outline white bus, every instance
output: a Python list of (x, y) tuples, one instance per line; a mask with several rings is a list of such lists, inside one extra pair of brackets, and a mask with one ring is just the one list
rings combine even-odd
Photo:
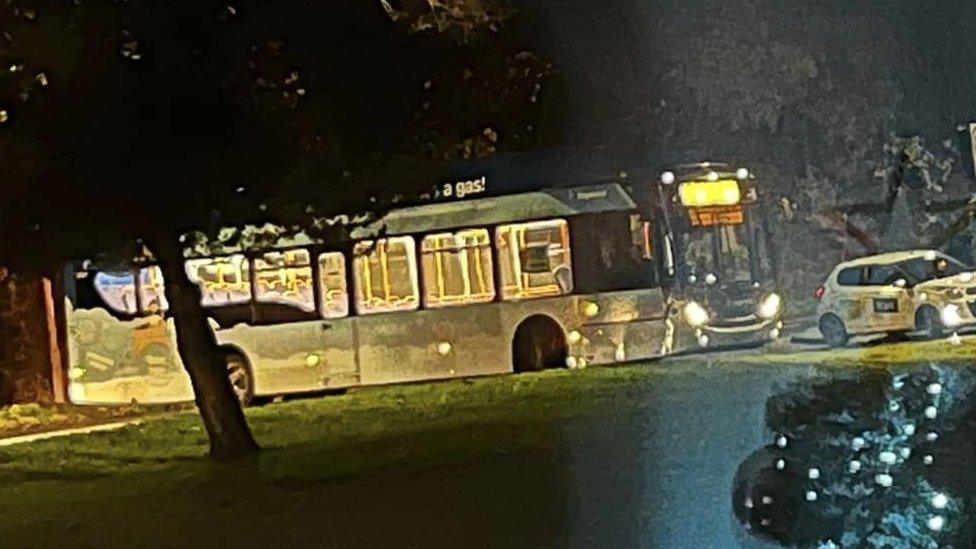
[[(259, 250), (232, 250), (222, 256), (188, 258), (186, 274), (201, 287), (204, 308), (227, 359), (229, 376), (240, 399), (371, 385), (593, 365), (652, 358), (670, 352), (674, 335), (659, 274), (650, 221), (642, 219), (632, 198), (616, 183), (436, 203), (394, 210), (370, 227), (357, 229), (348, 249), (326, 249), (318, 244)], [(72, 265), (65, 279), (69, 397), (76, 404), (157, 403), (192, 400), (192, 389), (175, 350), (172, 319), (167, 319), (160, 270), (153, 266), (122, 272), (102, 272), (87, 266)]]

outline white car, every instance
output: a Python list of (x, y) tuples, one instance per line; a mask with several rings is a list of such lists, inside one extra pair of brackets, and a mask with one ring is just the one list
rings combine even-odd
[(843, 346), (854, 335), (920, 332), (930, 337), (938, 337), (949, 331), (976, 324), (976, 278), (970, 269), (955, 259), (935, 250), (913, 250), (872, 255), (841, 263), (834, 268), (824, 284), (814, 294), (819, 300), (817, 315), (820, 332), (831, 347)]

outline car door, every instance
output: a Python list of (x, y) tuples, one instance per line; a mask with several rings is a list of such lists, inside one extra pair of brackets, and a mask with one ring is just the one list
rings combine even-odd
[(832, 288), (829, 292), (833, 302), (831, 311), (837, 314), (842, 320), (850, 333), (858, 333), (863, 331), (869, 324), (865, 316), (865, 309), (864, 304), (870, 291), (868, 287), (864, 286), (864, 268), (860, 266), (854, 266), (841, 269), (836, 278), (836, 289)]
[(912, 325), (907, 319), (912, 316), (911, 298), (906, 287), (908, 278), (898, 265), (885, 264), (881, 265), (868, 265), (863, 272), (864, 281), (860, 295), (863, 322), (860, 331), (867, 332), (876, 332), (908, 329)]

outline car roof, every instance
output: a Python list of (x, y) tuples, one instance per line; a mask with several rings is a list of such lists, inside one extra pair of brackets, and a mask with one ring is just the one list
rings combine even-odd
[(839, 268), (870, 265), (875, 264), (890, 264), (926, 256), (932, 254), (940, 254), (936, 250), (924, 249), (917, 249), (915, 250), (897, 251), (865, 256), (838, 264)]

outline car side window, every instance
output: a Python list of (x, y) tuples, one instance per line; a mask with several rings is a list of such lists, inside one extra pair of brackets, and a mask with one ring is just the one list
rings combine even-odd
[(861, 267), (852, 267), (843, 269), (838, 273), (837, 280), (838, 284), (844, 286), (852, 286), (859, 285), (861, 281)]
[(933, 271), (931, 261), (927, 261), (923, 258), (915, 258), (904, 263), (904, 268), (911, 276), (914, 281), (922, 281), (930, 279), (933, 275), (932, 271)]
[(904, 274), (894, 265), (878, 265), (867, 267), (866, 285), (875, 286), (884, 286), (892, 284), (899, 278), (905, 278)]

